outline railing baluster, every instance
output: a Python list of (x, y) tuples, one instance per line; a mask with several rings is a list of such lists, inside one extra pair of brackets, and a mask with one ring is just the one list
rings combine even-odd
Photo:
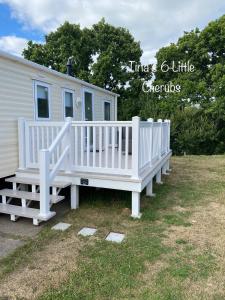
[(44, 141), (44, 128), (42, 125), (41, 130), (41, 148), (44, 149), (45, 148)]
[(37, 162), (39, 162), (39, 158), (40, 144), (40, 139), (39, 130), (39, 126), (37, 126)]
[(112, 130), (112, 168), (115, 168), (115, 128), (113, 125)]
[(75, 127), (74, 133), (75, 135), (74, 139), (75, 143), (75, 166), (79, 165), (78, 164), (78, 128), (76, 125)]
[(96, 165), (96, 128), (97, 127), (93, 126), (93, 167), (97, 166)]
[(105, 152), (106, 154), (106, 163), (105, 168), (108, 168), (109, 166), (108, 156), (109, 152), (108, 153), (109, 147), (109, 128), (110, 127), (106, 126), (106, 135), (105, 140), (106, 138), (106, 144), (105, 142), (106, 146)]
[(99, 166), (101, 169), (102, 165), (102, 126), (100, 126), (99, 129)]
[(125, 135), (125, 169), (128, 169), (128, 148), (129, 136), (129, 132), (128, 128), (130, 127), (126, 126)]
[(119, 130), (119, 134), (118, 149), (118, 168), (120, 168), (121, 170), (122, 164), (122, 128), (120, 125)]
[[(59, 160), (60, 154), (61, 152), (62, 154), (62, 143), (59, 143), (59, 144), (56, 151), (57, 151), (57, 162)], [(57, 127), (56, 134), (58, 135), (61, 129), (60, 127)]]
[[(54, 128), (52, 125), (51, 130), (51, 145), (54, 139)], [(54, 152), (51, 157), (51, 162), (54, 166), (55, 161), (54, 158)]]
[(47, 145), (47, 149), (50, 145), (49, 136), (49, 126), (47, 126), (46, 129), (46, 133)]
[(87, 165), (89, 168), (90, 162), (90, 126), (87, 126), (87, 151), (86, 149), (87, 153)]
[(31, 131), (32, 145), (32, 163), (33, 163), (37, 162), (35, 160), (35, 137), (34, 130), (34, 126), (31, 127)]
[(85, 165), (84, 164), (84, 126), (81, 126), (81, 166)]

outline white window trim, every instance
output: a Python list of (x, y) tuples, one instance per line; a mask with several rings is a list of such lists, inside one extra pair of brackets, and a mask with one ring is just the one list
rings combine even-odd
[(93, 90), (87, 88), (83, 88), (82, 97), (82, 120), (85, 121), (85, 92), (91, 93), (92, 95), (92, 120), (95, 121), (94, 105), (95, 101), (94, 100), (94, 94)]
[(108, 121), (113, 121), (111, 119), (112, 105), (112, 101), (110, 100), (104, 100), (103, 103), (103, 119), (105, 122), (105, 103), (109, 103), (110, 105), (110, 120)]
[[(34, 93), (35, 109), (35, 119), (39, 121), (50, 120), (51, 118), (51, 94), (50, 85), (46, 83), (41, 81), (36, 81), (35, 79), (34, 84)], [(38, 111), (37, 94), (37, 87), (38, 85), (41, 86), (48, 88), (48, 103), (49, 117), (47, 118), (42, 118), (38, 117)]]
[(65, 94), (66, 92), (71, 93), (72, 93), (73, 101), (73, 119), (75, 119), (75, 91), (71, 89), (65, 88), (63, 88), (62, 91), (62, 100), (63, 110), (62, 108), (63, 113), (63, 117), (64, 121), (66, 119), (65, 112)]

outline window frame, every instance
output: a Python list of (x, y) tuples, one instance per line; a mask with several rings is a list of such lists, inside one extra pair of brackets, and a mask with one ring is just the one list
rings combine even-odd
[(63, 102), (62, 100), (63, 110), (62, 109), (63, 113), (63, 119), (65, 120), (67, 117), (66, 118), (65, 102), (65, 98), (66, 92), (71, 93), (73, 98), (72, 97), (73, 109), (73, 115), (72, 119), (75, 119), (75, 91), (71, 89), (65, 88), (63, 88), (62, 91), (62, 98)]
[(95, 104), (95, 95), (93, 90), (85, 87), (84, 89), (83, 87), (82, 94), (82, 120), (85, 121), (85, 92), (92, 94), (92, 121), (95, 121), (95, 110), (94, 112), (95, 108), (94, 106)]
[[(51, 93), (50, 84), (40, 81), (36, 81), (35, 79), (34, 84), (34, 92), (35, 108), (35, 119), (39, 121), (51, 120)], [(37, 86), (41, 86), (47, 88), (48, 90), (48, 107), (49, 117), (38, 117), (38, 105), (37, 90)]]
[[(112, 101), (108, 100), (104, 100), (103, 103), (103, 117), (104, 121), (113, 121), (111, 119), (112, 105)], [(110, 107), (110, 120), (105, 120), (105, 103), (109, 103)]]

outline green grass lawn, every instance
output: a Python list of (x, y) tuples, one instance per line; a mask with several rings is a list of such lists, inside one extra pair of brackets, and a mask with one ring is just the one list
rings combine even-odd
[[(30, 241), (11, 255), (0, 262), (0, 296), (8, 295), (24, 299), (114, 299), (151, 299), (155, 300), (198, 299), (225, 299), (225, 258), (224, 253), (225, 237), (225, 156), (187, 156), (185, 157), (172, 157), (172, 175), (163, 177), (164, 185), (154, 185), (155, 198), (146, 197), (143, 191), (141, 202), (143, 214), (141, 220), (134, 220), (130, 218), (130, 193), (118, 191), (97, 190), (89, 188), (81, 189), (80, 193), (81, 203), (79, 210), (69, 212), (59, 221), (65, 221), (72, 224), (71, 228), (65, 233), (54, 232), (50, 230), (54, 220), (42, 230), (36, 239)], [(126, 233), (126, 240), (121, 244), (114, 244), (103, 240), (110, 230)], [(98, 227), (96, 236), (86, 238), (76, 236), (82, 226)]]

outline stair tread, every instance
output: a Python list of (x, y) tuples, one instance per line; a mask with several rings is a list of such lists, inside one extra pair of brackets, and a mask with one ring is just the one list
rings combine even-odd
[[(38, 185), (40, 184), (39, 179), (24, 177), (20, 177), (15, 176), (4, 179), (7, 182), (15, 183), (26, 184), (31, 184)], [(72, 184), (69, 182), (57, 181), (53, 181), (53, 182), (50, 186), (61, 188), (64, 188), (69, 186)]]
[[(37, 219), (42, 220), (46, 220), (40, 216), (39, 213), (40, 213), (39, 209), (32, 208), (19, 206), (8, 204), (6, 204), (0, 203), (0, 213), (4, 213), (19, 216), (24, 217)], [(52, 215), (54, 214), (53, 212)]]
[[(16, 190), (6, 189), (2, 189), (1, 191), (0, 189), (0, 194), (1, 196), (5, 196), (9, 197), (23, 199), (21, 198), (28, 200), (36, 201), (40, 201), (40, 193), (35, 193), (24, 191)], [(64, 199), (64, 196), (54, 195), (50, 195), (50, 200), (52, 203), (56, 203)]]

